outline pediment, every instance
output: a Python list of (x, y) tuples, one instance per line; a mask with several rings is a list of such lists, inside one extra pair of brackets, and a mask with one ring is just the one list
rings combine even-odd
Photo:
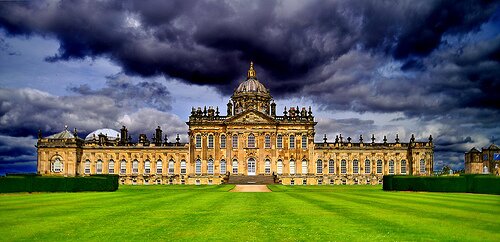
[(230, 118), (225, 120), (225, 123), (239, 123), (254, 124), (267, 123), (265, 124), (272, 123), (276, 123), (276, 121), (271, 117), (260, 112), (256, 110), (247, 110)]

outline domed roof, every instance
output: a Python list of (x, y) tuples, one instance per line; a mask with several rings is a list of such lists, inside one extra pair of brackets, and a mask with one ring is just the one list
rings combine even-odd
[(112, 129), (104, 128), (103, 129), (99, 129), (92, 132), (86, 136), (85, 140), (92, 140), (95, 138), (97, 139), (100, 133), (101, 134), (106, 135), (109, 141), (110, 140), (114, 140), (119, 139), (120, 135), (121, 134), (117, 131)]
[(235, 93), (248, 93), (246, 92), (254, 93), (252, 92), (258, 93), (269, 94), (269, 92), (267, 88), (261, 83), (260, 83), (256, 77), (256, 73), (253, 67), (253, 62), (251, 62), (250, 67), (248, 71), (247, 78), (247, 80), (243, 82), (236, 88)]

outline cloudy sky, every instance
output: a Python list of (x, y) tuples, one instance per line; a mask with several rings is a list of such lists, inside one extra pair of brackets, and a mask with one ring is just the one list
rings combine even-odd
[(67, 125), (72, 129), (77, 128), (81, 137), (98, 128), (119, 128), (125, 124), (135, 137), (140, 133), (152, 134), (158, 124), (173, 138), (177, 133), (186, 141), (187, 128), (185, 124), (192, 106), (219, 106), (224, 115), (227, 102), (235, 87), (244, 80), (250, 61), (254, 61), (259, 79), (269, 88), (281, 112), (285, 106), (311, 106), (317, 121), (316, 141), (320, 141), (325, 133), (332, 142), (336, 134), (354, 137), (375, 135), (380, 142), (385, 134), (391, 142), (397, 133), (406, 143), (413, 132), (418, 140), (426, 140), (432, 133), (435, 143), (435, 171), (448, 163), (454, 170), (463, 168), (464, 152), (473, 147), (483, 147), (500, 137), (500, 8), (494, 1), (386, 1), (382, 0), (338, 1), (212, 1), (119, 1), (0, 1), (0, 172), (36, 172), (36, 136), (39, 128), (45, 136), (59, 132)]

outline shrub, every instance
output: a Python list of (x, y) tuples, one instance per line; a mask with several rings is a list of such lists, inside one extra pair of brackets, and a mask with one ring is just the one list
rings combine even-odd
[(392, 191), (390, 190), (403, 191), (419, 191), (442, 192), (468, 192), (477, 193), (496, 194), (500, 194), (500, 177), (498, 177), (487, 175), (474, 175), (452, 176), (429, 177), (411, 176), (398, 176), (390, 175), (388, 176), (384, 176), (383, 181), (383, 190)]
[(0, 177), (0, 193), (23, 192), (67, 192), (90, 191), (114, 191), (118, 189), (118, 175), (103, 175), (84, 177), (67, 177), (45, 176), (35, 176), (31, 175), (23, 176), (19, 175), (11, 176), (9, 175), (5, 177)]

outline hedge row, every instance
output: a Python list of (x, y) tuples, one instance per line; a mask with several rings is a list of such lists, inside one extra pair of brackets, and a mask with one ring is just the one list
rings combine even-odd
[(68, 192), (91, 191), (116, 191), (118, 188), (118, 175), (97, 175), (86, 177), (60, 177), (52, 176), (16, 175), (14, 176), (8, 175), (5, 177), (0, 177), (0, 193), (25, 192)]
[(465, 192), (472, 193), (495, 194), (500, 194), (500, 177), (488, 175), (472, 175), (452, 176), (430, 177), (408, 176), (385, 175), (383, 179), (383, 190), (392, 191), (419, 191), (442, 192)]

